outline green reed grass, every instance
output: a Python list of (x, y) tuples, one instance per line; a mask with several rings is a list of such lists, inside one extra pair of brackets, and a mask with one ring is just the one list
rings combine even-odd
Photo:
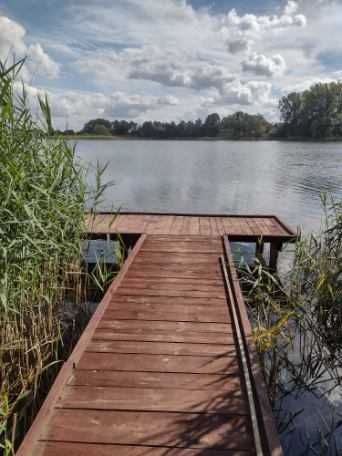
[(20, 70), (25, 62), (21, 61), (9, 67), (0, 63), (0, 274), (0, 444), (5, 454), (11, 454), (15, 444), (27, 428), (37, 408), (39, 391), (46, 390), (53, 377), (61, 359), (61, 348), (65, 350), (72, 344), (77, 328), (81, 327), (82, 304), (85, 300), (85, 282), (82, 267), (81, 247), (85, 230), (84, 215), (87, 198), (84, 170), (75, 164), (75, 149), (62, 139), (50, 137), (53, 131), (51, 112), (46, 98), (39, 98), (42, 121), (37, 123), (29, 110), (25, 88), (19, 84)]
[[(322, 231), (317, 235), (302, 236), (296, 243), (293, 254), (293, 263), (287, 275), (280, 280), (278, 276), (271, 273), (261, 260), (257, 260), (253, 267), (243, 266), (240, 271), (242, 286), (253, 324), (255, 341), (258, 349), (271, 401), (279, 418), (279, 431), (283, 432), (291, 426), (295, 416), (283, 416), (281, 407), (282, 401), (288, 394), (309, 391), (315, 394), (328, 395), (334, 388), (342, 386), (342, 202), (337, 202), (326, 196), (322, 196), (324, 214)], [(334, 428), (327, 435), (332, 435)]]

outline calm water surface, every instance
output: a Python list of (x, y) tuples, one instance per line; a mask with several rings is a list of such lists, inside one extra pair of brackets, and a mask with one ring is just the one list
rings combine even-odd
[(320, 193), (328, 191), (342, 199), (342, 143), (309, 143), (266, 141), (255, 142), (217, 141), (91, 141), (81, 140), (76, 144), (80, 158), (95, 167), (98, 159), (101, 164), (109, 163), (103, 181), (114, 181), (116, 185), (107, 191), (102, 209), (109, 210), (120, 207), (125, 210), (142, 211), (212, 213), (274, 213), (283, 217), (294, 226), (301, 225), (305, 230), (318, 229), (320, 225), (321, 210), (320, 205)]

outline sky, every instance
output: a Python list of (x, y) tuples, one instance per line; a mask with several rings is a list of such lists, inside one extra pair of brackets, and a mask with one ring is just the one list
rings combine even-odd
[(223, 116), (239, 110), (251, 113), (260, 113), (270, 120), (278, 120), (278, 99), (291, 91), (303, 90), (318, 82), (342, 80), (342, 0), (97, 0), (0, 0), (0, 60), (26, 57), (25, 66), (21, 74), (34, 110), (37, 95), (46, 93), (50, 99), (56, 127), (79, 129), (91, 118), (125, 119), (141, 122), (147, 120), (175, 121), (205, 118), (208, 113), (216, 112)]

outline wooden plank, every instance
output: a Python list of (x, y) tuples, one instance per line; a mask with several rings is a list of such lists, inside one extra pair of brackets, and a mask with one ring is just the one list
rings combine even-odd
[(161, 308), (157, 310), (146, 310), (139, 306), (141, 308), (130, 310), (123, 308), (118, 309), (108, 308), (104, 316), (105, 320), (136, 320), (163, 321), (161, 320), (170, 321), (178, 321), (222, 323), (230, 322), (230, 317), (227, 310), (221, 313), (204, 310), (198, 311), (185, 308), (181, 311), (177, 310), (172, 311)]
[(234, 357), (218, 357), (196, 356), (186, 356), (135, 354), (99, 353), (85, 352), (77, 366), (77, 369), (96, 370), (138, 371), (153, 372), (174, 372), (200, 374), (217, 374), (221, 373), (232, 374), (239, 374), (239, 368), (238, 360)]
[(96, 328), (108, 328), (120, 331), (129, 332), (130, 330), (153, 331), (168, 331), (172, 333), (181, 333), (189, 331), (192, 332), (201, 332), (228, 333), (232, 333), (231, 325), (226, 323), (213, 323), (191, 322), (180, 322), (158, 321), (132, 320), (107, 320), (103, 317)]
[(190, 395), (192, 390), (208, 390), (235, 392), (239, 390), (242, 394), (240, 377), (227, 374), (205, 374), (175, 373), (153, 372), (138, 372), (84, 370), (77, 370), (75, 369), (69, 379), (68, 385), (79, 386), (126, 387), (127, 388), (154, 388), (175, 389), (179, 388), (184, 390), (188, 390)]
[(189, 234), (194, 235), (199, 235), (200, 233), (200, 218), (198, 217), (191, 217), (190, 219)]
[(59, 456), (63, 455), (70, 456), (154, 456), (251, 456), (255, 453), (233, 450), (220, 450), (200, 448), (201, 449), (185, 449), (165, 447), (156, 447), (143, 445), (133, 446), (124, 445), (84, 443), (70, 442), (40, 442), (36, 445), (34, 456)]
[(146, 289), (172, 290), (183, 291), (212, 291), (212, 292), (224, 290), (221, 282), (221, 285), (217, 279), (216, 283), (206, 281), (204, 284), (201, 280), (195, 281), (185, 281), (181, 278), (177, 281), (165, 281), (157, 280), (131, 279), (127, 278), (125, 281), (125, 287), (139, 288)]
[(103, 328), (99, 328), (94, 335), (94, 340), (109, 340), (140, 341), (163, 342), (210, 344), (231, 344), (234, 340), (232, 333), (198, 332), (194, 332), (188, 331), (175, 333), (171, 331), (155, 330), (150, 330), (147, 332), (143, 329), (118, 330), (110, 327), (110, 322), (107, 321)]
[(209, 217), (200, 217), (199, 224), (200, 222), (200, 235), (206, 235), (210, 236), (211, 234), (211, 230), (210, 221)]
[(139, 283), (143, 282), (147, 284), (158, 284), (163, 285), (168, 284), (172, 284), (175, 286), (178, 284), (196, 284), (194, 285), (200, 284), (203, 286), (217, 286), (222, 287), (222, 279), (220, 280), (216, 278), (209, 278), (205, 279), (201, 278), (197, 278), (192, 279), (181, 277), (168, 277), (160, 278), (151, 276), (147, 276), (143, 279), (139, 277), (134, 276), (134, 274), (128, 273), (126, 277), (125, 283), (133, 284), (134, 282)]
[[(161, 299), (157, 301), (146, 301), (139, 297), (137, 302), (132, 301), (130, 297), (122, 296), (122, 300), (118, 299), (119, 297), (110, 303), (107, 310), (124, 312), (125, 311), (141, 311), (170, 312), (174, 313), (179, 311), (179, 316), (185, 315), (189, 313), (198, 313), (207, 312), (211, 317), (216, 318), (225, 319), (230, 323), (230, 314), (228, 308), (224, 306), (222, 302), (207, 302), (198, 304), (195, 299), (189, 299), (187, 302), (181, 299), (180, 303), (175, 303), (172, 301), (165, 301)], [(128, 302), (125, 298), (129, 298)], [(223, 323), (226, 321), (221, 321), (219, 322)]]
[(207, 308), (219, 307), (222, 309), (227, 306), (226, 298), (215, 298), (209, 297), (209, 298), (179, 297), (173, 297), (163, 296), (162, 298), (158, 296), (144, 296), (116, 295), (111, 301), (111, 305), (122, 303), (154, 304), (166, 305), (170, 307), (180, 305), (184, 308), (190, 305), (202, 305), (207, 306)]
[(250, 450), (253, 446), (248, 420), (244, 416), (234, 417), (227, 415), (221, 415), (182, 413), (173, 413), (121, 411), (104, 411), (88, 410), (86, 414), (81, 410), (57, 409), (49, 427), (42, 430), (41, 438), (45, 440), (84, 442), (93, 443), (133, 445), (154, 445), (181, 448), (212, 448)]
[(230, 392), (218, 392), (214, 390), (192, 390), (190, 395), (188, 390), (184, 390), (180, 388), (174, 389), (141, 388), (109, 387), (68, 386), (63, 391), (57, 406), (59, 408), (77, 409), (114, 410), (127, 410), (140, 411), (163, 412), (211, 413), (220, 414), (248, 415), (248, 403), (239, 390)]
[(140, 263), (148, 264), (153, 263), (162, 263), (166, 264), (175, 263), (193, 263), (197, 264), (202, 263), (208, 264), (217, 262), (219, 255), (215, 252), (202, 254), (204, 253), (194, 251), (190, 252), (181, 253), (175, 252), (170, 252), (166, 255), (165, 252), (143, 252), (135, 259), (135, 264)]
[(136, 264), (131, 266), (130, 271), (132, 273), (136, 272), (138, 273), (147, 272), (151, 273), (151, 278), (156, 273), (160, 272), (164, 273), (167, 272), (166, 276), (173, 277), (189, 277), (189, 273), (200, 278), (203, 276), (207, 278), (211, 277), (216, 279), (221, 276), (221, 272), (218, 264), (189, 264), (187, 265), (174, 263), (172, 264)]
[(168, 270), (164, 268), (153, 267), (135, 268), (130, 270), (130, 278), (170, 278), (178, 278), (196, 280), (218, 280), (223, 278), (220, 271), (218, 268), (214, 270), (208, 271), (207, 269), (201, 270), (202, 269), (197, 270), (186, 268), (180, 268)]
[[(147, 239), (150, 242), (162, 242), (170, 245), (176, 242), (189, 243), (204, 243), (209, 245), (214, 244), (220, 243), (222, 246), (222, 238), (218, 235), (212, 235), (208, 236), (204, 235), (198, 235), (178, 234), (175, 232), (168, 235), (149, 235)], [(210, 217), (207, 217), (208, 222), (210, 222)]]
[(121, 286), (117, 292), (117, 295), (125, 295), (152, 296), (164, 296), (187, 297), (197, 297), (201, 298), (210, 297), (219, 297), (223, 298), (225, 294), (223, 290), (208, 291), (210, 290), (202, 291), (186, 291), (174, 289), (165, 290), (157, 289), (135, 288)]
[(220, 231), (216, 222), (216, 218), (214, 217), (210, 217), (210, 222), (211, 232), (213, 235), (220, 236)]
[(164, 252), (173, 253), (171, 252), (180, 253), (190, 253), (190, 254), (194, 252), (199, 253), (215, 253), (218, 255), (222, 253), (222, 246), (218, 243), (214, 243), (208, 244), (205, 242), (184, 242), (180, 243), (176, 242), (170, 243), (155, 241), (157, 242), (152, 242), (146, 243), (144, 247), (143, 252)]
[(145, 224), (145, 220), (143, 216), (135, 214), (125, 214), (127, 215), (120, 214), (118, 218), (118, 220), (116, 224), (115, 229), (117, 232), (126, 233), (143, 233), (142, 228)]
[(183, 233), (183, 228), (185, 217), (181, 216), (177, 216), (176, 218), (175, 216), (171, 226), (172, 232), (172, 234), (177, 235), (177, 234), (180, 235)]
[(153, 234), (169, 234), (172, 225), (175, 217), (166, 215), (166, 216), (155, 218), (154, 220), (150, 222), (149, 229), (152, 230)]
[(218, 230), (221, 236), (225, 235), (226, 233), (226, 229), (224, 221), (225, 219), (221, 217), (217, 217), (216, 219), (216, 223), (218, 228)]
[(92, 340), (87, 348), (87, 352), (107, 352), (111, 353), (152, 354), (194, 356), (232, 356), (236, 355), (236, 350), (235, 345), (209, 344), (198, 344), (176, 343), (147, 342), (125, 341), (106, 341)]

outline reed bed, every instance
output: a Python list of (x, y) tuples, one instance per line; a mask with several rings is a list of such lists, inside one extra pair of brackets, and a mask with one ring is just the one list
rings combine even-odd
[[(254, 337), (260, 356), (271, 401), (278, 419), (280, 433), (291, 432), (297, 417), (284, 411), (283, 404), (291, 395), (301, 396), (309, 393), (327, 403), (329, 395), (337, 388), (342, 388), (342, 203), (322, 196), (324, 214), (322, 230), (318, 235), (303, 236), (297, 241), (293, 253), (293, 264), (287, 275), (281, 279), (267, 269), (262, 259), (258, 259), (253, 267), (243, 266), (240, 271), (241, 281), (254, 329)], [(319, 430), (323, 438), (318, 442), (308, 441), (306, 454), (332, 454), (330, 438), (342, 423), (341, 419), (326, 429)]]
[(40, 97), (41, 121), (37, 122), (30, 113), (24, 86), (19, 89), (20, 71), (24, 62), (18, 62), (9, 68), (0, 63), (0, 283), (0, 446), (0, 452), (6, 455), (12, 454), (16, 445), (25, 432), (45, 395), (64, 357), (69, 351), (86, 321), (84, 309), (86, 282), (82, 266), (81, 249), (85, 230), (84, 214), (88, 196), (86, 191), (84, 170), (75, 164), (75, 150), (61, 138), (51, 138), (52, 128), (51, 112), (47, 100)]

